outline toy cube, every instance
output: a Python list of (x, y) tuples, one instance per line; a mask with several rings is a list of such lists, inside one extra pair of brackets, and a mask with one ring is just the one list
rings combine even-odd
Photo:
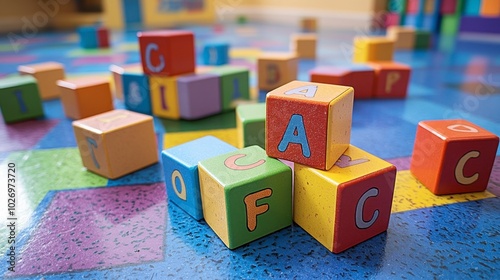
[(195, 59), (194, 36), (192, 32), (186, 31), (172, 31), (157, 31), (139, 32), (138, 37), (141, 57), (144, 73), (148, 75), (156, 75), (171, 76), (188, 73), (193, 73), (195, 70)]
[(158, 162), (158, 157), (156, 136), (154, 130), (153, 117), (125, 110), (114, 110), (73, 122), (73, 129), (83, 164), (88, 170), (111, 179), (117, 178), (133, 172)]
[(416, 33), (415, 29), (411, 27), (393, 26), (391, 26), (387, 28), (387, 37), (393, 40), (394, 42), (394, 48), (397, 49), (413, 49), (415, 45)]
[(317, 67), (310, 71), (310, 78), (311, 82), (350, 86), (355, 89), (354, 99), (365, 99), (373, 97), (373, 86), (375, 75), (373, 68), (362, 65), (351, 65), (353, 66), (339, 67)]
[(391, 61), (393, 60), (394, 46), (394, 40), (384, 37), (354, 37), (354, 47), (353, 62), (362, 63), (368, 62)]
[(60, 91), (56, 83), (57, 80), (65, 79), (64, 67), (62, 64), (55, 62), (46, 62), (44, 63), (18, 66), (18, 72), (21, 74), (25, 74), (33, 76), (37, 81), (39, 92), (42, 100), (46, 100), (59, 97)]
[(258, 88), (261, 90), (272, 90), (296, 79), (297, 79), (298, 67), (298, 60), (296, 55), (291, 53), (261, 53), (257, 59), (258, 81)]
[(241, 148), (254, 145), (257, 145), (264, 149), (265, 149), (265, 130), (266, 108), (266, 103), (259, 103), (257, 104), (245, 104), (239, 105), (236, 109), (236, 123), (238, 138), (238, 147)]
[(221, 112), (221, 94), (219, 86), (219, 76), (212, 74), (197, 74), (177, 78), (177, 86), (179, 103), (180, 117), (184, 119), (191, 120), (199, 119), (205, 117), (216, 114)]
[(217, 67), (208, 73), (215, 74), (219, 76), (219, 84), (221, 95), (222, 107), (222, 111), (226, 111), (234, 109), (240, 102), (250, 99), (250, 88), (249, 83), (250, 76), (248, 68), (243, 67), (231, 66), (225, 66), (221, 67)]
[(205, 160), (199, 162), (199, 174), (203, 213), (205, 220), (228, 248), (233, 249), (288, 226), (292, 224), (292, 207), (291, 172), (290, 168), (276, 159), (268, 157), (262, 147), (252, 146)]
[(432, 34), (430, 31), (418, 30), (417, 30), (415, 34), (415, 43), (414, 48), (417, 49), (426, 49), (430, 48), (431, 44)]
[(80, 44), (81, 48), (88, 49), (94, 49), (99, 47), (99, 42), (97, 34), (96, 27), (94, 26), (81, 26), (83, 27), (79, 27), (77, 31), (80, 39)]
[(109, 36), (109, 32), (107, 28), (103, 27), (98, 27), (96, 30), (96, 34), (98, 42), (98, 47), (101, 48), (108, 48), (110, 47)]
[(409, 14), (417, 14), (419, 11), (419, 5), (421, 0), (408, 0), (407, 8), (406, 12)]
[(401, 18), (399, 13), (393, 12), (388, 12), (385, 17), (385, 26), (387, 27), (391, 26), (395, 26), (399, 25), (400, 19)]
[(295, 163), (294, 176), (294, 208), (293, 219), (296, 223), (330, 251), (338, 253), (369, 239), (387, 230), (391, 212), (396, 174), (396, 167), (391, 164), (368, 153), (350, 144), (350, 146), (335, 165), (329, 171), (323, 171)]
[(317, 30), (317, 22), (316, 18), (303, 18), (300, 23), (302, 32), (316, 32)]
[(223, 65), (229, 63), (229, 44), (224, 42), (211, 42), (213, 43), (208, 43), (204, 46), (203, 51), (203, 63), (206, 65)]
[(60, 89), (61, 104), (62, 103), (64, 112), (67, 117), (75, 120), (85, 118), (108, 111), (113, 110), (113, 103), (112, 96), (108, 80), (103, 78), (93, 78), (88, 77), (84, 78), (81, 78), (56, 81)]
[(482, 0), (481, 2), (480, 11), (480, 15), (483, 17), (496, 17), (500, 16), (500, 3), (499, 1), (491, 0)]
[(30, 76), (15, 76), (11, 77), (0, 79), (0, 107), (4, 121), (4, 122), (9, 123), (40, 117), (44, 115), (42, 104), (36, 80)]
[(177, 87), (177, 81), (178, 77), (149, 76), (149, 83), (152, 109), (153, 115), (164, 118), (173, 119), (179, 119), (180, 117), (179, 103)]
[(453, 35), (457, 34), (460, 25), (461, 17), (462, 16), (458, 15), (452, 14), (454, 15), (443, 15), (441, 18), (441, 25), (440, 30), (441, 34), (446, 35)]
[(379, 98), (405, 98), (407, 94), (407, 91), (409, 83), (411, 68), (404, 64), (392, 62), (387, 62), (385, 63), (369, 63), (369, 66), (375, 70), (375, 80), (373, 90), (374, 97)]
[(266, 99), (266, 151), (269, 156), (299, 163), (323, 170), (330, 169), (347, 148), (350, 142), (354, 89), (350, 87), (307, 82), (293, 81), (268, 93)]
[(137, 73), (138, 72), (129, 71), (125, 70), (125, 71), (122, 75), (123, 88), (125, 108), (129, 110), (145, 114), (152, 114), (151, 96), (149, 86), (149, 79), (146, 75), (141, 72)]
[(484, 191), (487, 186), (495, 158), (499, 140), (497, 136), (468, 121), (458, 119), (456, 120), (445, 120), (423, 121), (418, 124), (410, 169), (413, 175), (434, 194), (439, 195), (453, 194)]
[(142, 65), (139, 63), (135, 64), (132, 64), (123, 66), (115, 65), (111, 65), (109, 68), (110, 72), (112, 73), (112, 77), (114, 85), (114, 97), (118, 99), (123, 100), (123, 80), (122, 76), (125, 71), (133, 73), (143, 73), (142, 69)]
[(199, 220), (203, 219), (198, 171), (198, 162), (206, 159), (237, 150), (236, 148), (217, 138), (212, 136), (206, 136), (162, 151), (162, 159), (165, 182), (168, 199), (177, 205), (195, 219)]
[(293, 34), (291, 40), (291, 48), (292, 50), (298, 58), (311, 59), (316, 59), (316, 54), (317, 36), (314, 34)]
[[(457, 0), (441, 0), (440, 12), (442, 15), (455, 14), (457, 6)], [(482, 0), (484, 2), (488, 0)]]

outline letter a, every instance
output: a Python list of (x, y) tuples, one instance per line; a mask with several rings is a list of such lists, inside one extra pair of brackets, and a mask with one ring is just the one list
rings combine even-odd
[(272, 196), (272, 191), (269, 187), (268, 189), (261, 190), (257, 192), (249, 194), (244, 198), (244, 202), (246, 207), (247, 223), (247, 227), (249, 231), (254, 231), (257, 226), (257, 216), (264, 213), (268, 211), (269, 207), (268, 203), (257, 206), (256, 204), (257, 200), (268, 197)]
[(278, 150), (283, 153), (288, 147), (289, 143), (296, 143), (301, 145), (302, 149), (302, 153), (304, 157), (309, 158), (311, 155), (307, 137), (306, 132), (304, 126), (303, 119), (302, 115), (295, 114), (291, 116), (291, 117), (285, 132), (278, 146)]

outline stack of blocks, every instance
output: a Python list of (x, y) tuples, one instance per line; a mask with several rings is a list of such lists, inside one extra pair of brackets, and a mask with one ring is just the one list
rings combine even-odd
[(80, 46), (84, 49), (109, 48), (110, 46), (109, 33), (108, 29), (104, 27), (94, 26), (85, 26), (78, 28), (78, 32), (80, 39)]

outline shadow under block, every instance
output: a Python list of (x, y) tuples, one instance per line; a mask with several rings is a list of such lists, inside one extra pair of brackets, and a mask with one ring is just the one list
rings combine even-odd
[(394, 40), (394, 48), (397, 49), (413, 49), (415, 45), (416, 33), (415, 29), (411, 27), (393, 26), (391, 26), (387, 28), (387, 37), (393, 40)]
[(221, 94), (219, 86), (219, 76), (212, 74), (196, 74), (180, 77), (177, 79), (177, 86), (179, 102), (180, 118), (188, 120), (194, 120), (213, 115), (221, 112)]
[(205, 136), (162, 151), (162, 161), (165, 178), (165, 184), (168, 199), (173, 202), (195, 219), (199, 220), (203, 219), (203, 213), (201, 199), (198, 171), (198, 162), (206, 159), (237, 150), (236, 148), (225, 142), (213, 136)]
[(41, 97), (40, 96), (36, 79), (31, 76), (14, 76), (6, 78), (0, 78), (0, 109), (1, 109), (4, 122), (9, 123), (30, 119), (43, 116), (44, 114)]
[(335, 165), (329, 171), (323, 171), (295, 163), (294, 176), (294, 209), (293, 220), (302, 228), (329, 250), (335, 253), (341, 252), (375, 236), (387, 230), (390, 217), (396, 174), (396, 167), (391, 164), (368, 153), (354, 146), (350, 146)]
[(178, 76), (171, 77), (159, 76), (149, 76), (149, 83), (151, 99), (152, 109), (153, 115), (164, 118), (171, 119), (180, 119), (179, 101), (177, 87), (177, 82)]
[(375, 98), (406, 98), (410, 77), (411, 69), (408, 65), (392, 62), (386, 62), (384, 63), (369, 63), (369, 66), (375, 70), (375, 81), (374, 83), (373, 94)]
[(373, 87), (375, 76), (373, 68), (366, 66), (338, 67), (330, 66), (325, 66), (321, 67), (317, 67), (310, 71), (310, 78), (311, 82), (323, 83), (330, 84), (348, 86), (355, 88), (354, 95), (354, 99), (367, 99), (373, 97)]
[(229, 43), (223, 42), (212, 42), (206, 44), (203, 48), (202, 56), (204, 65), (223, 65), (229, 63)]
[(114, 110), (108, 112), (73, 122), (73, 129), (82, 160), (83, 164), (88, 170), (111, 179), (115, 179), (143, 168), (158, 162), (157, 142), (153, 124), (153, 117), (125, 110)]
[(250, 73), (248, 68), (235, 66), (224, 66), (213, 68), (209, 73), (219, 75), (219, 83), (222, 105), (222, 111), (226, 111), (234, 109), (238, 104), (246, 101), (250, 100)]
[(138, 35), (141, 59), (144, 73), (148, 75), (153, 75), (172, 76), (195, 72), (195, 55), (194, 36), (192, 32), (186, 31), (148, 31), (146, 32), (139, 32)]
[(353, 62), (357, 63), (374, 62), (389, 62), (393, 60), (394, 48), (395, 43), (392, 39), (385, 37), (354, 37), (354, 45)]
[(17, 69), (20, 74), (30, 75), (34, 77), (37, 81), (38, 87), (40, 94), (42, 100), (46, 100), (56, 98), (58, 98), (60, 94), (60, 91), (56, 84), (57, 80), (63, 80), (65, 77), (64, 67), (62, 64), (55, 62), (45, 62), (45, 63), (26, 65), (20, 65)]
[(316, 57), (317, 36), (314, 34), (293, 34), (291, 37), (291, 49), (300, 60), (300, 58), (307, 59), (315, 59)]
[(150, 96), (149, 80), (148, 76), (142, 73), (134, 73), (131, 71), (126, 71), (122, 74), (122, 78), (123, 86), (122, 84), (124, 98), (125, 108), (129, 110), (145, 114), (152, 114), (151, 95)]
[(288, 226), (292, 224), (292, 191), (291, 184), (292, 176), (290, 168), (276, 159), (268, 157), (263, 149), (257, 146), (251, 146), (236, 151), (201, 161), (198, 166), (204, 219), (207, 223), (219, 237), (228, 248), (233, 249)]
[(63, 106), (64, 112), (67, 117), (75, 120), (85, 118), (108, 111), (113, 110), (113, 101), (109, 83), (107, 79), (103, 78), (80, 78), (76, 79), (61, 80), (57, 81), (60, 91), (61, 102)]
[(298, 69), (298, 59), (296, 55), (291, 53), (261, 53), (257, 59), (258, 90), (272, 90), (287, 83), (297, 79)]
[(434, 194), (439, 195), (454, 194), (484, 191), (487, 187), (497, 150), (499, 137), (468, 121), (458, 119), (456, 120), (446, 120), (424, 121), (420, 122), (417, 128), (415, 143), (410, 168), (413, 175)]
[(350, 141), (354, 91), (352, 87), (341, 86), (307, 82), (293, 81), (268, 93), (266, 99), (266, 151), (269, 156), (299, 163), (319, 169), (324, 170), (330, 169), (347, 148)]
[(482, 17), (500, 17), (500, 1), (496, 0), (482, 0), (481, 3), (480, 10), (479, 12)]
[(264, 149), (265, 149), (265, 130), (266, 108), (266, 103), (258, 103), (256, 104), (245, 104), (239, 105), (236, 109), (236, 125), (238, 137), (238, 147), (241, 148), (250, 146), (257, 145)]

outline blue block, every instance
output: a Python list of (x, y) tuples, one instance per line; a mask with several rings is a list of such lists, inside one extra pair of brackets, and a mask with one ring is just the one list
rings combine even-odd
[(229, 44), (224, 42), (211, 42), (213, 43), (208, 43), (204, 46), (203, 51), (203, 63), (206, 65), (221, 65), (228, 64), (229, 62)]
[(80, 39), (80, 46), (85, 49), (93, 49), (98, 48), (98, 43), (97, 28), (94, 26), (84, 26), (79, 28), (78, 27), (78, 32)]
[(479, 16), (480, 14), (481, 0), (467, 0), (466, 2), (465, 0), (464, 14), (470, 16)]
[(203, 214), (201, 202), (201, 197), (198, 172), (198, 162), (210, 158), (237, 150), (235, 147), (213, 136), (206, 136), (189, 142), (167, 149), (162, 152), (162, 160), (165, 179), (166, 190), (169, 201), (174, 203), (185, 211), (195, 219), (199, 220), (203, 219)]
[(134, 73), (126, 72), (122, 74), (122, 81), (124, 98), (125, 108), (129, 110), (145, 114), (152, 114), (152, 109), (149, 84), (149, 79), (145, 74), (141, 73)]

